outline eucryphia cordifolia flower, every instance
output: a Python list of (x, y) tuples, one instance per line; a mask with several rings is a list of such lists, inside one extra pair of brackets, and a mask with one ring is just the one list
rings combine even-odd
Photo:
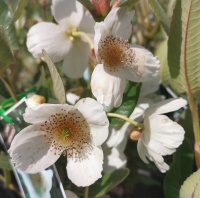
[(101, 104), (90, 98), (85, 98), (80, 100), (73, 106), (65, 104), (42, 104), (37, 106), (33, 109), (27, 107), (24, 117), (25, 121), (32, 124), (25, 128), (19, 133), (15, 137), (11, 144), (9, 151), (11, 157), (17, 168), (28, 173), (33, 173), (40, 172), (56, 162), (59, 157), (63, 154), (67, 156), (67, 171), (68, 177), (72, 182), (78, 186), (89, 186), (101, 177), (102, 166), (103, 162), (103, 153), (100, 145), (105, 141), (108, 135), (108, 128), (109, 122)]

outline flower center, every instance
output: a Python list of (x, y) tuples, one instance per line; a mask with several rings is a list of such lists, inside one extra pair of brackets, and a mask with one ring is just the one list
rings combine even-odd
[(123, 38), (111, 36), (107, 36), (106, 38), (100, 41), (100, 46), (98, 52), (100, 63), (104, 64), (110, 71), (118, 71), (118, 69), (133, 65), (132, 64), (132, 58), (133, 56), (132, 51), (130, 48), (128, 41), (124, 40)]
[(83, 116), (77, 109), (73, 108), (73, 109), (69, 111), (62, 109), (61, 108), (61, 112), (51, 115), (47, 121), (44, 122), (46, 123), (41, 124), (41, 126), (40, 130), (45, 132), (45, 143), (46, 143), (51, 146), (52, 150), (57, 154), (66, 153), (68, 158), (72, 158), (76, 160), (80, 160), (83, 158), (87, 157), (87, 156), (90, 152), (92, 148), (91, 137), (89, 126)]

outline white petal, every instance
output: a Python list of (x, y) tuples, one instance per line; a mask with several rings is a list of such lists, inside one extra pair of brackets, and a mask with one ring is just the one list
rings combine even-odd
[(108, 130), (109, 122), (106, 115), (105, 111), (103, 110), (103, 106), (99, 103), (93, 99), (89, 98), (85, 98), (78, 101), (75, 106), (81, 113), (87, 121), (90, 127), (90, 133), (91, 133), (94, 145), (100, 145), (107, 139), (108, 135)]
[(103, 167), (102, 169), (103, 159), (103, 152), (101, 148), (102, 147), (93, 147), (93, 149), (89, 154), (88, 152), (88, 156), (83, 159), (78, 160), (70, 158), (68, 158), (67, 167), (67, 171), (68, 177), (75, 185), (80, 186), (89, 186), (92, 184), (102, 176), (101, 174)]
[(92, 92), (93, 94), (101, 104), (104, 104), (108, 109), (114, 107), (118, 107), (121, 105), (122, 101), (123, 93), (125, 89), (126, 83), (126, 81), (123, 76), (120, 72), (112, 72), (112, 73), (106, 70), (106, 69), (102, 64), (98, 64), (95, 68), (92, 74), (91, 85)]
[(41, 123), (47, 121), (50, 116), (55, 114), (56, 113), (62, 113), (64, 112), (60, 109), (65, 109), (67, 111), (71, 110), (74, 107), (67, 104), (43, 104), (36, 106), (34, 109), (30, 108), (27, 107), (23, 116), (25, 121), (29, 123)]
[(124, 39), (129, 39), (129, 38), (131, 34), (132, 29), (131, 20), (133, 18), (134, 12), (132, 11), (128, 11), (128, 8), (125, 6), (121, 8), (115, 8), (111, 10), (107, 16), (104, 21), (105, 23), (106, 28), (107, 28), (111, 35), (121, 37)]
[(147, 82), (143, 82), (141, 88), (140, 93), (140, 97), (144, 97), (148, 95), (156, 92), (159, 88), (160, 83), (160, 79), (159, 74), (158, 76)]
[(135, 46), (131, 48), (133, 52), (133, 63), (131, 67), (127, 67), (123, 70), (126, 78), (131, 81), (138, 82), (143, 82), (151, 80), (158, 76), (160, 64), (160, 63), (156, 56), (155, 58), (151, 52), (143, 48), (138, 46)]
[(97, 23), (96, 21), (94, 28), (95, 32), (94, 39), (94, 48), (96, 57), (98, 60), (98, 50), (100, 46), (99, 47), (100, 43), (100, 40), (104, 40), (106, 37), (107, 36), (109, 35), (109, 32), (106, 27), (104, 22)]
[(94, 33), (94, 28), (95, 22), (89, 11), (86, 11), (83, 16), (82, 20), (81, 21), (78, 29), (83, 32), (88, 34), (88, 35), (92, 36), (93, 39)]
[(71, 42), (66, 35), (61, 29), (58, 25), (52, 23), (44, 22), (40, 22), (33, 26), (29, 31), (27, 35), (27, 44), (28, 50), (32, 53), (34, 57), (42, 57), (42, 48), (43, 50), (44, 48), (51, 58), (53, 62), (56, 62), (61, 61), (68, 52), (71, 47)]
[(111, 149), (103, 150), (104, 152), (104, 162), (105, 160), (103, 167), (103, 171), (106, 172), (111, 172), (117, 169), (124, 168), (126, 166), (127, 160), (127, 159), (123, 152), (119, 151), (118, 148), (114, 147)]
[(78, 27), (83, 16), (83, 8), (82, 4), (77, 1), (73, 0), (53, 0), (51, 10), (52, 8), (52, 13), (56, 21), (61, 25), (67, 29), (70, 28), (74, 27)]
[(144, 125), (145, 127), (141, 137), (143, 141), (148, 147), (148, 149), (149, 149), (160, 155), (169, 155), (173, 153), (176, 149), (182, 142), (184, 138), (184, 134), (185, 132), (183, 128), (178, 124), (169, 119), (167, 116), (161, 115), (153, 115), (146, 119), (144, 121)]
[(146, 157), (149, 156), (148, 153), (147, 148), (144, 144), (141, 138), (138, 140), (137, 149), (139, 156), (142, 160), (143, 161), (146, 163), (149, 163)]
[(173, 99), (168, 99), (155, 104), (148, 108), (145, 112), (145, 117), (148, 117), (153, 114), (162, 114), (170, 112), (175, 111), (185, 106), (186, 104), (187, 106), (187, 101), (185, 99), (181, 98), (174, 99), (172, 98)]
[(169, 119), (167, 116), (161, 115), (153, 115), (148, 118), (144, 120), (144, 127), (145, 127), (141, 135), (137, 145), (138, 153), (140, 157), (143, 161), (147, 163), (148, 162), (146, 158), (146, 157), (150, 160), (154, 162), (161, 172), (166, 172), (169, 168), (169, 166), (165, 163), (163, 157), (161, 156), (169, 155), (175, 152), (177, 147), (181, 144), (184, 138), (184, 129), (178, 124)]
[(60, 155), (56, 154), (55, 154), (53, 150), (49, 144), (45, 142), (44, 132), (39, 131), (39, 126), (29, 126), (24, 129), (19, 133), (16, 136), (11, 144), (9, 151), (11, 157), (13, 162), (16, 166), (16, 167), (25, 172), (30, 173), (36, 173), (41, 171), (47, 168), (56, 162)]
[(124, 152), (128, 137), (128, 128), (130, 124), (131, 123), (125, 122), (122, 127), (118, 128), (112, 127), (110, 125), (109, 136), (109, 137), (105, 143), (109, 148), (114, 147), (118, 147), (118, 149), (122, 152)]
[(75, 105), (74, 104), (80, 99), (80, 96), (74, 93), (69, 92), (69, 93), (66, 94), (67, 101), (71, 104)]
[(90, 53), (90, 48), (88, 44), (79, 40), (73, 42), (73, 45), (69, 52), (66, 55), (64, 59), (62, 69), (66, 76), (73, 78), (78, 78), (82, 77), (85, 70), (88, 65)]

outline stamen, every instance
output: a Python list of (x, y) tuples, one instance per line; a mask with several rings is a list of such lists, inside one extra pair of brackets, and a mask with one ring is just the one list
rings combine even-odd
[(132, 50), (130, 48), (128, 41), (124, 40), (123, 38), (111, 36), (107, 36), (105, 39), (100, 41), (100, 46), (98, 52), (100, 63), (104, 64), (110, 71), (118, 71), (118, 69), (133, 65), (132, 64), (132, 60), (133, 56)]
[(68, 111), (61, 109), (63, 110), (59, 113), (54, 114), (49, 117), (49, 119), (42, 124), (40, 130), (46, 132), (44, 138), (45, 136), (45, 143), (50, 144), (53, 152), (55, 152), (55, 154), (59, 154), (64, 153), (62, 154), (67, 155), (68, 158), (72, 158), (79, 161), (87, 157), (90, 153), (92, 149), (91, 136), (89, 126), (84, 118), (80, 112), (76, 109), (75, 109)]

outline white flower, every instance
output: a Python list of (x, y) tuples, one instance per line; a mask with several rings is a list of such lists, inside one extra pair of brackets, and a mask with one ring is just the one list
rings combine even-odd
[(89, 186), (101, 177), (102, 166), (103, 162), (103, 153), (100, 146), (106, 139), (108, 135), (108, 128), (109, 122), (101, 104), (90, 98), (85, 98), (80, 100), (73, 106), (65, 104), (42, 104), (37, 106), (33, 109), (27, 107), (24, 117), (25, 121), (32, 124), (24, 129), (16, 135), (11, 145), (9, 152), (11, 157), (17, 168), (28, 173), (35, 173), (43, 170), (56, 162), (62, 153), (67, 155), (67, 171), (68, 177), (72, 182), (78, 186)]
[(40, 22), (33, 26), (29, 31), (27, 37), (27, 44), (28, 50), (32, 53), (34, 57), (42, 57), (42, 49), (45, 49), (50, 56), (53, 62), (57, 62), (63, 60), (63, 72), (68, 76), (74, 78), (78, 78), (83, 76), (83, 73), (88, 64), (89, 59), (90, 55), (90, 48), (88, 44), (85, 39), (79, 36), (74, 36), (74, 33), (81, 31), (87, 34), (91, 37), (93, 37), (94, 31), (94, 21), (88, 11), (84, 13), (84, 8), (78, 1), (72, 0), (52, 0), (52, 13), (55, 19), (58, 24), (47, 22)]
[(117, 107), (121, 105), (123, 93), (126, 85), (126, 80), (137, 82), (141, 82), (148, 81), (157, 76), (158, 74), (160, 64), (158, 59), (152, 55), (152, 53), (145, 49), (141, 47), (137, 46), (130, 46), (127, 40), (131, 34), (131, 24), (130, 22), (134, 15), (133, 11), (129, 12), (126, 8), (114, 8), (107, 16), (103, 22), (95, 24), (95, 28), (94, 47), (96, 56), (99, 63), (95, 68), (92, 77), (91, 82), (91, 86), (93, 94), (97, 99), (100, 103), (104, 104), (108, 108)]
[(182, 142), (184, 138), (184, 130), (178, 123), (174, 122), (164, 115), (159, 115), (166, 113), (177, 110), (186, 105), (187, 101), (181, 98), (176, 99), (171, 99), (165, 100), (151, 106), (145, 110), (144, 117), (144, 128), (138, 141), (137, 149), (140, 157), (145, 163), (148, 163), (147, 157), (151, 161), (153, 161), (160, 171), (164, 173), (170, 168), (164, 161), (162, 156), (169, 155), (175, 152), (177, 147), (179, 147)]

